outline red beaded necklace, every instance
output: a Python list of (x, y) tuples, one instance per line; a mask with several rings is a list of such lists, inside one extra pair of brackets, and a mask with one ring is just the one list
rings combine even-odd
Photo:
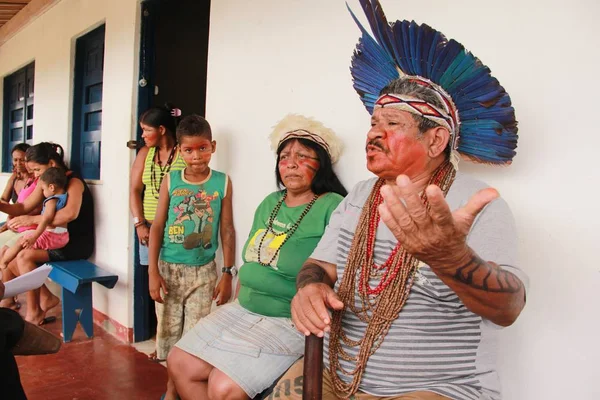
[(378, 271), (382, 271), (383, 275), (375, 288), (371, 288), (369, 284), (369, 277), (366, 273), (368, 269), (362, 267), (360, 275), (360, 291), (369, 295), (379, 295), (390, 283), (396, 276), (404, 258), (402, 254), (397, 260), (395, 256), (401, 247), (401, 243), (399, 241), (391, 252), (386, 261), (382, 265), (377, 265), (374, 261), (374, 250), (377, 228), (380, 221), (380, 215), (377, 207), (382, 204), (383, 200), (380, 190), (384, 183), (380, 178), (376, 183), (373, 189), (376, 193), (373, 205), (374, 212), (369, 216), (366, 252), (366, 262), (374, 269)]
[[(346, 398), (356, 392), (361, 381), (365, 367), (370, 356), (376, 352), (383, 342), (393, 322), (397, 318), (410, 294), (414, 280), (414, 275), (420, 261), (405, 250), (401, 244), (397, 244), (382, 265), (377, 265), (373, 262), (377, 229), (380, 219), (378, 207), (382, 200), (380, 190), (385, 181), (379, 179), (374, 186), (362, 210), (347, 259), (345, 268), (338, 287), (337, 294), (345, 306), (342, 310), (332, 312), (329, 348), (329, 357), (332, 382), (335, 393), (342, 398)], [(437, 168), (429, 182), (440, 187), (446, 196), (457, 172), (450, 162), (445, 162)], [(348, 310), (368, 326), (360, 338), (348, 337), (342, 326), (343, 317)], [(354, 367), (350, 369), (341, 368), (340, 359), (350, 362)], [(420, 197), (427, 208), (430, 208), (424, 191)], [(343, 345), (356, 349), (356, 355), (351, 355)], [(371, 288), (369, 280), (379, 281), (376, 287)], [(339, 375), (340, 371), (346, 377), (342, 380)]]
[[(360, 285), (359, 290), (364, 295), (379, 295), (384, 290), (393, 282), (404, 263), (407, 253), (403, 250), (397, 258), (396, 256), (402, 247), (400, 241), (394, 247), (385, 262), (378, 266), (374, 261), (374, 250), (377, 230), (380, 220), (380, 215), (378, 207), (383, 202), (383, 198), (381, 194), (381, 188), (385, 182), (380, 178), (375, 184), (372, 190), (374, 196), (371, 210), (373, 210), (368, 217), (368, 225), (366, 249), (366, 263), (365, 267), (361, 268), (359, 281)], [(442, 187), (445, 194), (453, 181), (454, 175), (449, 178), (447, 169), (452, 168), (451, 165), (444, 164), (433, 175), (429, 183)], [(369, 283), (370, 278), (374, 276), (381, 276), (376, 287), (372, 288)], [(428, 207), (428, 201), (424, 190), (420, 196), (423, 203)]]

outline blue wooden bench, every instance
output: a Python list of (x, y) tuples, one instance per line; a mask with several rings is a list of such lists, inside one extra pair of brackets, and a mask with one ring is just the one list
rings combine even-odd
[[(63, 338), (64, 342), (70, 342), (78, 321), (80, 322), (85, 332), (88, 337), (93, 337), (92, 283), (96, 282), (110, 289), (114, 287), (118, 279), (118, 276), (105, 271), (88, 261), (84, 260), (78, 260), (76, 261), (60, 261), (56, 262), (52, 261), (45, 263), (53, 268), (48, 277), (58, 284), (62, 286), (62, 318)], [(77, 310), (81, 310), (78, 314)]]

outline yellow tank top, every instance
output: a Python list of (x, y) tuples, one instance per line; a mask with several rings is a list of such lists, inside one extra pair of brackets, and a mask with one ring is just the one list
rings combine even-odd
[(164, 171), (162, 177), (160, 167), (154, 161), (156, 147), (150, 147), (145, 160), (144, 168), (142, 177), (142, 181), (145, 186), (143, 201), (144, 218), (149, 221), (154, 221), (158, 203), (159, 191), (163, 177), (171, 171), (176, 171), (183, 170), (186, 166), (185, 162), (178, 150), (174, 160), (172, 161), (170, 169)]

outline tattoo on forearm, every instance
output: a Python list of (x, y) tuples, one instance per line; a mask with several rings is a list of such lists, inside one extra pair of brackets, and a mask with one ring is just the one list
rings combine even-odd
[(302, 288), (309, 284), (314, 283), (325, 283), (326, 275), (325, 270), (316, 264), (308, 263), (303, 266), (297, 276), (296, 283), (297, 289)]
[(521, 281), (513, 274), (501, 268), (495, 263), (484, 261), (475, 254), (467, 263), (456, 270), (454, 277), (457, 281), (464, 283), (474, 288), (489, 292), (502, 293), (517, 293), (522, 289), (523, 285)]

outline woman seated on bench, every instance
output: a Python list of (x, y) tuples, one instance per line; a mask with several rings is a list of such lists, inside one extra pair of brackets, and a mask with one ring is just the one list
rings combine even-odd
[[(13, 163), (13, 172), (7, 183), (1, 198), (0, 202), (9, 203), (23, 203), (28, 196), (35, 191), (37, 183), (37, 179), (32, 172), (27, 171), (25, 154), (30, 145), (25, 143), (19, 143), (13, 147), (11, 154)], [(7, 249), (15, 244), (26, 231), (37, 228), (35, 226), (23, 226), (18, 229), (12, 230), (8, 228), (9, 224), (5, 224), (0, 227), (0, 259)], [(4, 302), (4, 306), (16, 310), (21, 306), (15, 301), (9, 300)], [(39, 215), (42, 207), (38, 207), (28, 214), (32, 215)], [(7, 221), (13, 217), (9, 215)]]
[[(33, 192), (37, 184), (37, 179), (32, 173), (27, 170), (25, 156), (26, 150), (31, 146), (25, 143), (19, 143), (13, 147), (11, 154), (13, 162), (13, 171), (7, 183), (1, 198), (0, 202), (7, 203), (23, 203), (26, 198)], [(35, 229), (35, 226), (31, 227), (23, 227), (16, 231), (8, 230), (8, 224), (3, 224), (0, 230), (0, 258), (5, 250), (4, 246), (9, 246), (16, 242), (24, 231), (31, 229)], [(36, 215), (40, 213), (42, 207), (38, 207), (29, 214)], [(10, 220), (10, 214), (7, 219)]]
[[(61, 146), (53, 143), (43, 142), (29, 148), (26, 153), (27, 166), (37, 177), (51, 167), (58, 167), (67, 170), (67, 187), (68, 199), (65, 207), (56, 213), (52, 224), (58, 226), (67, 224), (70, 240), (64, 248), (56, 250), (23, 249), (16, 258), (3, 273), (2, 281), (6, 282), (20, 275), (31, 271), (46, 262), (85, 259), (89, 258), (93, 252), (95, 243), (94, 228), (94, 211), (93, 200), (90, 190), (83, 179), (68, 169), (63, 160), (64, 152)], [(38, 215), (32, 216), (27, 214), (41, 204), (44, 199), (42, 188), (39, 184), (32, 194), (21, 204), (8, 204), (0, 203), (0, 211), (14, 216), (8, 223), (10, 229), (15, 230), (23, 226), (37, 225), (43, 216)], [(38, 289), (27, 293), (27, 308), (26, 321), (43, 325), (46, 312), (58, 304), (60, 299), (50, 293), (45, 285)]]
[(1, 198), (0, 201), (6, 203), (16, 203), (19, 193), (30, 185), (34, 179), (33, 174), (28, 171), (26, 167), (25, 154), (30, 145), (26, 143), (19, 143), (13, 147), (11, 152), (13, 169), (10, 177), (8, 180)]

